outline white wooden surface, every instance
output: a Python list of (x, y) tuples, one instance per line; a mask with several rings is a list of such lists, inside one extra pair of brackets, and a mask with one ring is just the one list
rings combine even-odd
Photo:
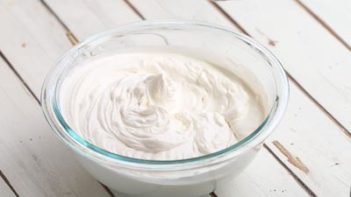
[(88, 196), (92, 197), (101, 196), (105, 197), (109, 196), (102, 186), (83, 170), (73, 157), (73, 154), (66, 149), (57, 139), (51, 131), (42, 115), (40, 108), (37, 102), (33, 97), (4, 62), (0, 59), (0, 79), (3, 81), (0, 84), (0, 107), (1, 111), (0, 116), (1, 133), (0, 144), (0, 169), (20, 196), (32, 196), (38, 197), (53, 196), (57, 197), (66, 196), (75, 197)]
[(58, 56), (71, 46), (70, 42), (65, 37), (66, 32), (56, 20), (42, 5), (38, 0), (28, 0), (24, 1), (18, 0), (2, 0), (0, 3), (0, 22), (1, 26), (0, 41), (0, 48), (2, 52), (6, 57), (15, 67), (37, 96), (39, 97), (41, 85), (46, 74)]
[[(103, 31), (107, 29), (116, 27), (119, 25), (134, 21), (139, 20), (138, 16), (122, 1), (118, 0), (106, 0), (102, 1), (88, 0), (59, 0), (61, 1), (53, 0), (44, 0), (64, 22), (73, 33), (80, 39), (84, 39), (93, 34), (99, 32)], [(67, 23), (68, 20), (71, 23)]]
[(14, 193), (13, 193), (9, 187), (3, 179), (0, 179), (0, 196), (9, 197), (16, 197)]
[(330, 33), (294, 1), (290, 0), (251, 0), (247, 1), (222, 1), (218, 4), (229, 14), (251, 35), (272, 50), (281, 60), (290, 73), (317, 101), (350, 131), (351, 127), (351, 120), (348, 115), (351, 114), (351, 88), (350, 84), (351, 62), (351, 58), (350, 51), (346, 48)]
[(300, 0), (301, 4), (305, 7), (310, 11), (320, 20), (339, 36), (346, 43), (351, 51), (351, 24), (351, 9), (351, 1), (347, 0), (336, 0), (338, 1), (332, 0)]
[[(266, 0), (218, 1), (214, 3), (203, 0), (131, 0), (127, 3), (121, 0), (94, 1), (90, 0), (46, 0), (42, 2), (35, 0), (1, 0), (0, 5), (0, 51), (9, 64), (0, 58), (0, 130), (3, 136), (0, 140), (0, 169), (20, 196), (109, 196), (105, 189), (79, 166), (71, 154), (55, 137), (45, 122), (38, 103), (22, 83), (25, 83), (38, 96), (42, 81), (49, 68), (60, 55), (72, 45), (72, 35), (81, 40), (97, 32), (109, 29), (128, 22), (146, 19), (175, 19), (198, 20), (221, 25), (236, 31), (243, 30), (268, 47), (281, 59), (287, 70), (299, 84), (292, 82), (290, 104), (286, 117), (276, 132), (268, 139), (264, 148), (253, 163), (236, 179), (223, 188), (218, 188), (216, 194), (221, 197), (244, 196), (348, 196), (350, 192), (351, 178), (351, 147), (349, 131), (351, 124), (349, 116), (351, 109), (351, 82), (348, 78), (350, 71), (351, 52), (332, 34), (302, 6), (295, 1), (285, 0)], [(347, 41), (347, 35), (336, 22), (347, 23), (343, 12), (331, 12), (319, 8), (326, 5), (327, 0), (320, 1), (302, 0), (312, 10), (319, 14)], [(0, 179), (0, 196), (15, 196), (4, 181)], [(23, 81), (16, 76), (11, 67), (16, 71)], [(243, 29), (236, 27), (238, 23)]]

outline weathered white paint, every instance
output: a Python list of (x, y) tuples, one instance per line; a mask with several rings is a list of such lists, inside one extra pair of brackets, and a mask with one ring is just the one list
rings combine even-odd
[(71, 46), (70, 42), (65, 35), (65, 31), (51, 14), (42, 6), (40, 2), (33, 0), (19, 1), (21, 0), (4, 0), (0, 2), (0, 22), (1, 26), (0, 37), (0, 48), (3, 53), (11, 62), (37, 96), (39, 96), (42, 83), (46, 74), (57, 58), (67, 49)]
[[(349, 196), (351, 179), (351, 155), (349, 151), (351, 148), (351, 139), (345, 136), (340, 130), (325, 114), (321, 113), (320, 109), (306, 97), (293, 85), (291, 85), (291, 97), (287, 113), (282, 123), (274, 134), (268, 139), (266, 143), (301, 180), (319, 196)], [(291, 154), (291, 158), (287, 158), (272, 142), (277, 141), (285, 147)], [(292, 165), (293, 161), (288, 161), (294, 158), (294, 156), (299, 157), (302, 163), (307, 167), (309, 172), (303, 172), (304, 168)]]
[(332, 0), (299, 0), (318, 16), (322, 20), (330, 27), (351, 47), (351, 1), (347, 0), (336, 0), (338, 1)]
[(37, 197), (46, 196), (55, 196), (59, 197), (66, 196), (75, 197), (88, 196), (92, 197), (101, 196), (109, 196), (103, 187), (86, 172), (73, 157), (73, 154), (57, 140), (57, 138), (51, 130), (43, 117), (40, 107), (34, 98), (17, 78), (5, 63), (0, 58), (0, 77), (1, 81), (0, 86), (0, 124), (1, 128), (0, 149), (0, 169), (7, 177), (20, 196), (33, 196)]
[(3, 179), (0, 178), (0, 196), (5, 197), (16, 197), (15, 195), (8, 186)]
[(279, 197), (283, 197), (309, 196), (302, 188), (298, 186), (294, 179), (292, 180), (291, 176), (279, 163), (275, 162), (270, 162), (270, 160), (274, 160), (273, 156), (265, 149), (258, 153), (258, 154), (253, 163), (249, 165), (247, 169), (240, 175), (235, 179), (229, 182), (228, 181), (228, 185), (220, 188), (217, 188), (216, 193), (219, 197), (243, 197), (247, 196), (258, 197), (265, 197), (267, 196), (272, 197), (274, 196)]
[[(106, 0), (102, 1), (90, 0), (59, 0), (61, 1), (53, 0), (44, 0), (55, 12), (65, 23), (72, 32), (81, 40), (96, 33), (110, 29), (118, 26), (119, 25), (139, 20), (138, 16), (121, 0)], [(71, 23), (67, 23), (68, 20)]]
[(135, 8), (137, 8), (146, 19), (171, 19), (188, 20), (192, 20), (204, 22), (211, 23), (228, 27), (235, 31), (239, 31), (236, 27), (231, 25), (231, 23), (212, 6), (208, 1), (204, 0), (183, 0), (177, 1), (165, 0), (129, 0)]
[(247, 1), (221, 1), (217, 3), (241, 24), (246, 31), (273, 51), (281, 60), (292, 76), (327, 110), (346, 127), (351, 131), (351, 120), (348, 115), (351, 114), (351, 82), (350, 78), (351, 68), (351, 56), (350, 51), (346, 48), (322, 26), (295, 2), (291, 0), (268, 0), (264, 1), (256, 0), (251, 0)]

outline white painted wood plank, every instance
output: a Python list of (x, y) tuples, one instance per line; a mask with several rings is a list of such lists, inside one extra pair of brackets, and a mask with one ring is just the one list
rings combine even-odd
[(164, 0), (128, 0), (140, 11), (142, 11), (142, 14), (148, 19), (169, 19), (192, 20), (205, 22), (209, 23), (218, 24), (232, 28), (232, 30), (239, 31), (236, 27), (232, 26), (230, 22), (223, 16), (219, 14), (216, 14), (216, 10), (209, 2), (202, 0), (192, 0), (186, 1), (182, 0), (178, 1)]
[[(236, 186), (235, 190), (228, 191), (228, 188), (220, 188), (218, 193), (221, 193), (221, 197), (228, 197), (233, 195), (232, 191), (233, 192), (237, 192), (243, 196), (261, 196), (274, 195), (276, 191), (284, 191), (280, 193), (276, 192), (276, 196), (281, 196), (284, 192), (283, 196), (305, 196), (306, 194), (303, 190), (287, 172), (276, 162), (272, 156), (270, 156), (267, 150), (263, 150), (263, 155), (269, 155), (265, 157), (259, 156), (258, 161), (253, 163), (250, 167), (252, 169), (262, 169), (260, 170), (248, 170), (238, 179), (230, 187)], [(51, 8), (56, 12), (60, 12), (60, 15), (66, 15), (67, 17), (65, 6), (72, 6), (70, 5), (66, 5), (70, 2), (66, 2), (65, 4), (61, 4), (59, 8), (53, 7)], [(76, 35), (80, 35), (89, 34), (96, 31), (93, 28), (89, 29), (89, 33), (84, 27), (82, 30), (78, 29), (71, 31)], [(72, 27), (79, 25), (74, 21), (69, 18), (65, 18), (63, 21), (67, 26)], [(85, 10), (77, 13), (84, 13), (90, 16), (94, 14), (92, 10)], [(92, 27), (99, 26), (91, 21), (87, 20), (86, 23), (89, 23)], [(222, 16), (219, 15), (216, 17), (229, 25), (226, 21)], [(206, 3), (203, 10), (207, 9), (215, 11), (212, 7), (208, 7)], [(264, 178), (270, 176), (275, 178), (270, 179)], [(213, 17), (204, 13), (205, 16), (209, 16), (209, 19)], [(52, 3), (48, 5), (54, 6)], [(211, 11), (206, 13), (211, 14)], [(83, 15), (78, 17), (85, 17)], [(153, 11), (158, 12), (156, 9)], [(85, 6), (81, 6), (82, 9)], [(98, 25), (101, 22), (97, 22)], [(188, 16), (184, 16), (185, 18)]]
[(338, 1), (332, 0), (299, 0), (316, 14), (316, 15), (331, 27), (338, 35), (342, 37), (343, 40), (347, 42), (347, 43), (351, 48), (351, 0), (336, 0)]
[[(345, 150), (350, 150), (351, 146), (350, 142), (350, 138), (346, 137), (338, 127), (310, 100), (294, 85), (292, 84), (290, 105), (285, 119), (283, 123), (277, 130), (276, 134), (269, 139), (267, 143), (278, 155), (297, 175), (301, 179), (318, 194), (326, 196), (333, 194), (340, 194), (341, 197), (349, 193), (349, 185), (351, 182), (351, 169), (347, 166), (351, 166), (351, 154), (346, 154)], [(165, 18), (173, 16), (166, 13), (178, 13), (182, 12), (181, 16), (191, 17), (192, 9), (196, 5), (207, 11), (196, 11), (197, 17), (201, 17), (197, 13), (207, 13), (203, 16), (203, 20), (221, 15), (220, 13), (214, 13), (211, 8), (204, 8), (207, 6), (199, 6), (199, 4), (205, 4), (195, 0), (191, 1), (183, 0), (190, 5), (188, 9), (176, 5), (170, 1), (144, 0), (132, 0), (134, 6), (147, 18), (156, 18), (160, 17)], [(306, 175), (301, 169), (306, 170), (300, 165), (300, 169), (290, 163), (295, 161), (295, 165), (299, 164), (295, 160), (289, 161), (286, 158), (271, 142), (278, 141), (292, 153), (290, 154), (295, 154), (306, 164), (309, 171)], [(267, 6), (260, 6), (268, 2), (236, 1), (249, 7), (256, 3), (260, 5), (251, 8), (252, 13), (246, 11), (250, 9), (236, 8), (236, 12), (246, 13), (248, 18), (256, 10), (261, 10)], [(295, 46), (291, 43), (286, 43), (286, 52), (295, 52), (293, 48), (289, 48), (290, 45)], [(304, 68), (307, 76), (314, 73), (308, 68)], [(151, 11), (156, 7), (166, 10), (162, 12)], [(253, 2), (252, 5), (246, 5), (246, 2)], [(267, 16), (270, 10), (266, 9), (265, 13)], [(182, 0), (178, 0), (176, 3), (181, 4)], [(219, 21), (220, 26), (226, 24)], [(280, 29), (272, 25), (270, 28)], [(271, 9), (276, 7), (271, 3)], [(338, 42), (332, 42), (339, 47)], [(256, 23), (259, 23), (260, 19), (258, 17)], [(304, 52), (302, 46), (300, 51)], [(276, 48), (281, 44), (278, 43)], [(285, 14), (279, 13), (283, 16)], [(276, 18), (279, 18), (277, 14)]]
[(343, 134), (337, 126), (331, 122), (329, 118), (319, 110), (320, 109), (299, 91), (296, 86), (291, 84), (291, 99), (289, 104), (288, 111), (282, 123), (274, 134), (268, 139), (266, 143), (303, 182), (319, 196), (348, 196), (350, 192), (351, 174), (351, 155), (349, 150), (351, 150), (351, 139)]
[(242, 197), (267, 197), (265, 196), (274, 197), (272, 196), (280, 197), (285, 196), (283, 197), (310, 196), (294, 181), (293, 181), (289, 173), (277, 162), (270, 162), (274, 160), (272, 155), (264, 148), (257, 156), (253, 162), (248, 167), (245, 171), (236, 178), (223, 187), (217, 188), (216, 193), (219, 197), (231, 197), (235, 196)]
[(71, 31), (75, 32), (76, 36), (80, 38), (80, 40), (84, 39), (92, 34), (116, 27), (119, 25), (134, 21), (139, 20), (138, 16), (121, 0), (106, 0), (102, 1), (88, 0), (59, 0), (61, 1), (53, 0), (44, 0), (50, 7), (54, 9), (55, 13), (64, 21), (70, 21), (70, 23), (65, 23)]
[(16, 197), (15, 195), (8, 186), (3, 179), (0, 178), (0, 196), (3, 197)]
[(47, 124), (41, 112), (40, 107), (36, 101), (5, 63), (0, 58), (0, 131), (1, 135), (0, 142), (0, 168), (20, 196), (50, 197), (58, 196), (77, 197), (86, 196), (93, 197), (100, 196), (105, 197), (109, 196), (102, 186), (85, 171), (73, 157), (73, 154), (66, 149), (59, 141)]
[(45, 8), (36, 0), (28, 0), (24, 1), (16, 0), (4, 0), (0, 2), (0, 23), (1, 27), (0, 36), (0, 49), (12, 63), (37, 96), (39, 96), (42, 83), (46, 74), (57, 58), (67, 49), (71, 46), (70, 42), (65, 35), (65, 31), (51, 14), (47, 12)]
[(254, 0), (248, 1), (232, 1), (218, 2), (222, 7), (248, 31), (251, 35), (271, 49), (282, 61), (286, 68), (295, 79), (301, 83), (308, 92), (324, 107), (350, 131), (351, 129), (351, 120), (348, 115), (351, 114), (351, 81), (349, 77), (351, 70), (351, 53), (333, 36), (327, 31), (295, 2), (291, 0), (268, 0), (266, 1)]

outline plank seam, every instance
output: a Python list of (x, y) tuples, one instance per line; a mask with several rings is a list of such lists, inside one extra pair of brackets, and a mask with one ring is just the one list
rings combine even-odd
[(79, 41), (72, 32), (66, 29), (66, 36), (72, 45), (72, 46), (76, 45)]
[[(290, 81), (294, 83), (313, 103), (333, 122), (334, 122), (347, 137), (351, 138), (351, 132), (339, 121), (326, 109), (324, 108), (322, 104), (321, 104), (294, 78), (290, 73), (285, 70), (286, 74)], [(245, 34), (248, 36), (252, 37), (237, 21), (221, 8), (218, 4), (213, 1), (209, 0), (210, 3), (222, 14), (240, 30)]]
[(16, 191), (12, 184), (11, 184), (9, 180), (1, 170), (0, 171), (0, 176), (4, 181), (8, 187), (9, 187), (16, 197), (19, 197), (19, 195)]
[(46, 0), (40, 0), (41, 4), (45, 7), (49, 14), (53, 16), (61, 25), (62, 26), (63, 26), (65, 30), (69, 30), (68, 26), (64, 23), (61, 19), (53, 10), (45, 1)]
[(210, 197), (218, 197), (218, 195), (214, 192), (212, 192), (208, 195), (210, 195)]
[[(0, 50), (0, 56), (5, 62), (16, 76), (30, 93), (32, 95), (39, 105), (41, 105), (41, 104), (40, 100), (39, 100), (31, 89), (28, 85), (24, 80), (14, 68), (13, 66)], [(17, 197), (19, 197), (18, 193), (17, 193), (7, 177), (4, 174), (0, 169), (0, 176), (5, 182), (11, 190), (16, 196)], [(115, 196), (110, 189), (106, 186), (99, 182), (99, 183), (111, 197), (115, 197)]]
[(72, 33), (68, 27), (61, 19), (52, 9), (45, 1), (46, 0), (40, 0), (41, 4), (45, 7), (49, 14), (53, 16), (65, 30), (66, 32), (66, 36), (69, 41), (72, 45), (74, 45), (78, 43), (78, 40), (76, 36)]
[(297, 80), (293, 77), (286, 71), (285, 71), (290, 80), (291, 81), (309, 98), (315, 105), (316, 106), (333, 122), (338, 126), (342, 133), (344, 133), (347, 137), (351, 138), (351, 132), (340, 122), (327, 110), (310, 94), (307, 91), (301, 84), (297, 82)]
[(21, 75), (19, 74), (11, 63), (3, 53), (0, 49), (0, 56), (5, 62), (11, 70), (21, 82), (25, 87), (27, 91), (31, 94), (38, 104), (41, 105), (39, 98), (38, 98), (29, 86), (25, 81)]
[(124, 0), (124, 1), (132, 11), (136, 14), (143, 20), (145, 20), (145, 18), (137, 8), (128, 0)]
[(111, 197), (116, 197), (114, 194), (111, 190), (112, 189), (110, 189), (105, 185), (103, 183), (99, 182), (99, 183), (106, 191)]
[(216, 3), (212, 0), (208, 0), (213, 7), (229, 21), (243, 33), (246, 34), (246, 35), (251, 37), (251, 36), (239, 23), (235, 20), (226, 12)]
[(268, 145), (264, 144), (264, 148), (269, 151), (279, 164), (280, 163), (287, 171), (295, 180), (311, 197), (315, 197), (317, 196), (302, 180), (286, 165), (272, 150)]
[(334, 31), (332, 27), (327, 24), (329, 23), (326, 22), (314, 12), (309, 7), (304, 4), (299, 0), (294, 0), (297, 4), (313, 18), (324, 28), (333, 36), (347, 49), (350, 51), (351, 51), (351, 47), (339, 34)]

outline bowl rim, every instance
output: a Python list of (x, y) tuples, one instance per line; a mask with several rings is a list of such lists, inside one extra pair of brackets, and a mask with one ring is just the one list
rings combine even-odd
[[(225, 28), (212, 24), (194, 21), (185, 21), (173, 20), (171, 21), (148, 21), (136, 22), (120, 26), (113, 29), (96, 34), (79, 43), (67, 51), (57, 61), (54, 68), (51, 69), (46, 77), (42, 87), (41, 96), (42, 110), (46, 119), (51, 127), (63, 142), (69, 146), (76, 152), (83, 156), (102, 163), (109, 164), (126, 165), (132, 167), (138, 167), (158, 169), (162, 169), (170, 167), (188, 168), (190, 163), (192, 167), (221, 162), (230, 159), (247, 151), (262, 143), (273, 131), (281, 120), (287, 108), (289, 93), (289, 89), (288, 80), (281, 63), (268, 49), (248, 36), (234, 32)], [(269, 112), (257, 129), (256, 129), (247, 136), (236, 143), (228, 147), (212, 153), (196, 157), (186, 159), (168, 160), (153, 160), (133, 158), (114, 153), (99, 147), (87, 141), (73, 130), (65, 121), (56, 100), (57, 96), (57, 82), (62, 71), (59, 67), (60, 63), (84, 47), (89, 46), (94, 43), (94, 41), (106, 39), (111, 36), (115, 36), (118, 34), (123, 34), (131, 30), (163, 28), (177, 28), (193, 27), (204, 28), (210, 30), (215, 30), (229, 33), (246, 44), (266, 59), (267, 63), (271, 66), (275, 83), (277, 87), (275, 99)]]

